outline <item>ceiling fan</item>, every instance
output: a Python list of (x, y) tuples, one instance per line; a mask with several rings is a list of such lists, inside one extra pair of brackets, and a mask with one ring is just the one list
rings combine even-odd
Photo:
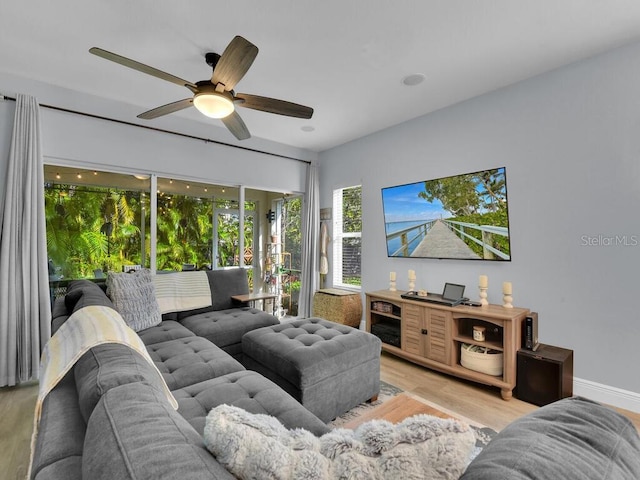
[(205, 55), (206, 63), (214, 69), (210, 79), (198, 81), (193, 83), (123, 56), (95, 47), (89, 49), (90, 53), (133, 69), (185, 87), (191, 91), (193, 96), (152, 109), (137, 116), (142, 119), (152, 119), (184, 109), (193, 105), (203, 114), (212, 118), (220, 118), (229, 131), (239, 140), (249, 139), (251, 135), (244, 122), (235, 109), (238, 106), (293, 117), (308, 119), (313, 116), (313, 108), (277, 99), (242, 93), (235, 93), (234, 87), (245, 75), (258, 54), (258, 48), (241, 36), (236, 36), (228, 45), (221, 55), (210, 52)]

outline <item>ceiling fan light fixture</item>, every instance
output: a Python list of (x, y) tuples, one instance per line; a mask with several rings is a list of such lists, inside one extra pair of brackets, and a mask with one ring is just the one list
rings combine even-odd
[(211, 118), (223, 118), (234, 112), (234, 105), (231, 99), (224, 95), (216, 92), (204, 92), (195, 95), (193, 102), (194, 106), (203, 114)]

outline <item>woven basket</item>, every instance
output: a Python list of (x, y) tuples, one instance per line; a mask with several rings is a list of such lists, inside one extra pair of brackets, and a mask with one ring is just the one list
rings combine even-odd
[[(493, 376), (501, 376), (503, 373), (503, 353), (494, 351), (484, 347), (477, 347), (473, 345), (463, 343), (461, 346), (461, 365), (466, 368)], [(470, 349), (478, 349), (482, 351), (473, 351)]]
[(331, 288), (317, 291), (314, 295), (313, 304), (313, 315), (322, 318), (338, 323), (357, 328), (360, 324), (362, 316), (362, 304), (360, 294), (340, 289)]

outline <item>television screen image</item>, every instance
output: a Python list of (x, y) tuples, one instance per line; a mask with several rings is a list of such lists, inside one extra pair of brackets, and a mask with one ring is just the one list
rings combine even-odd
[(508, 211), (506, 169), (502, 167), (487, 170), (383, 188), (382, 198), (385, 226), (387, 254), (392, 257), (511, 261)]

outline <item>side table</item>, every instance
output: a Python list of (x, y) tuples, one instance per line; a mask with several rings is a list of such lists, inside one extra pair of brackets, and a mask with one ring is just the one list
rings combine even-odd
[(313, 316), (323, 318), (327, 320), (357, 328), (359, 327), (362, 316), (362, 303), (360, 294), (356, 292), (334, 288), (328, 288), (316, 291), (314, 295), (313, 304)]
[[(276, 294), (264, 292), (260, 292), (258, 293), (252, 293), (248, 294), (236, 295), (230, 297), (234, 300), (243, 303), (249, 302), (254, 309), (255, 307), (255, 302), (261, 300), (263, 301), (263, 311), (266, 304), (266, 300), (270, 299), (274, 300), (277, 296)], [(275, 314), (275, 301), (272, 301), (272, 314), (276, 315)]]

